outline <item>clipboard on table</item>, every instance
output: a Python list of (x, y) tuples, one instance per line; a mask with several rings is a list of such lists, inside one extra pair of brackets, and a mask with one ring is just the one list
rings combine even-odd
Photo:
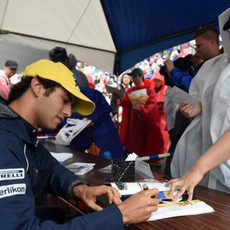
[(114, 87), (112, 87), (108, 85), (106, 85), (106, 90), (110, 93), (115, 95), (120, 99), (122, 99), (123, 98), (125, 93), (124, 90), (119, 89)]

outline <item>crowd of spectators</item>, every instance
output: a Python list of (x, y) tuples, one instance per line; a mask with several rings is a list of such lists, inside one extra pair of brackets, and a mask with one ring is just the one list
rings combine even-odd
[[(161, 52), (154, 54), (148, 58), (145, 59), (139, 63), (137, 63), (133, 68), (141, 68), (144, 72), (144, 78), (151, 79), (164, 64), (165, 61), (169, 59), (174, 61), (178, 58), (187, 56), (189, 54), (194, 54), (195, 52), (194, 46), (195, 46), (194, 40), (180, 45), (178, 45)], [(94, 66), (89, 65), (85, 63), (78, 61), (77, 64), (77, 68), (86, 74), (91, 86), (97, 90), (103, 93), (109, 103), (110, 103), (111, 99), (111, 95), (106, 91), (105, 85), (109, 85), (115, 87), (121, 83), (121, 79), (122, 73), (120, 76), (116, 76), (110, 73), (101, 70)], [(127, 70), (127, 72), (131, 72), (131, 70)]]

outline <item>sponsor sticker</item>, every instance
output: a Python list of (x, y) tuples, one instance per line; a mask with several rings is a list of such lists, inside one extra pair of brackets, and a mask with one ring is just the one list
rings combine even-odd
[(17, 195), (21, 195), (26, 193), (26, 184), (12, 184), (10, 185), (0, 186), (0, 199), (11, 196)]
[(24, 168), (14, 168), (12, 169), (1, 169), (0, 172), (0, 181), (8, 180), (23, 179), (25, 178), (25, 172)]

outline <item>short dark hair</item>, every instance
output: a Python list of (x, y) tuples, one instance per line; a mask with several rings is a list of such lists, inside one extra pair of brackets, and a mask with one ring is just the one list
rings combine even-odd
[[(9, 95), (8, 104), (17, 99), (21, 97), (29, 88), (31, 84), (33, 77), (25, 77), (18, 83), (13, 86), (10, 91)], [(36, 77), (46, 90), (44, 95), (47, 96), (49, 96), (51, 93), (55, 91), (55, 88), (60, 87), (61, 87), (61, 85), (53, 81), (36, 76)]]
[(140, 68), (137, 68), (133, 69), (131, 73), (128, 74), (132, 77), (136, 77), (139, 76), (144, 77), (144, 73), (142, 69)]
[(77, 62), (77, 60), (74, 54), (70, 53), (68, 57), (69, 61), (68, 67), (71, 71), (75, 69)]
[(58, 62), (62, 62), (62, 63), (67, 59), (69, 59), (67, 53), (66, 49), (62, 47), (56, 47), (52, 49), (49, 52), (49, 57), (51, 61)]
[(16, 61), (12, 60), (7, 60), (4, 65), (7, 67), (9, 67), (11, 69), (15, 69), (15, 71), (18, 67), (18, 63)]
[(194, 38), (195, 40), (198, 37), (202, 37), (208, 40), (213, 39), (215, 39), (216, 43), (219, 44), (219, 35), (217, 31), (213, 26), (208, 25), (206, 26), (199, 27), (195, 33)]

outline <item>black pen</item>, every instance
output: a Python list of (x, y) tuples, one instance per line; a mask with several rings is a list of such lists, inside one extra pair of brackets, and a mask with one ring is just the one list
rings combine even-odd
[(172, 202), (174, 200), (170, 199), (166, 199), (162, 198), (163, 199), (159, 199), (163, 202), (165, 201), (166, 202)]

